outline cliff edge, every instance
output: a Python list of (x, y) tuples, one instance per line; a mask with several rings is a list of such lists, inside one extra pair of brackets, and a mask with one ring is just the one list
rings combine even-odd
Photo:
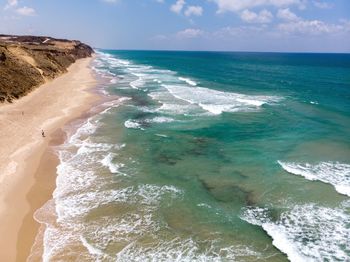
[(0, 102), (10, 102), (23, 96), (45, 82), (49, 81), (66, 72), (68, 67), (78, 59), (92, 56), (94, 50), (89, 46), (78, 41), (74, 40), (55, 39), (50, 37), (22, 36), (0, 35)]

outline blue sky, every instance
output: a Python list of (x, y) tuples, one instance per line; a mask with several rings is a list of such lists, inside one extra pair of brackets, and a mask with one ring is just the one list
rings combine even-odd
[(350, 0), (336, 0), (332, 1), (320, 0), (0, 0), (0, 33), (9, 34), (25, 34), (42, 35), (81, 40), (95, 47), (115, 49), (198, 50), (257, 51), (329, 52), (350, 52)]

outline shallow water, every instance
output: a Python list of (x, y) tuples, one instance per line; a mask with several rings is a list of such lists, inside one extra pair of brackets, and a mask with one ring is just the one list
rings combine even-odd
[(120, 97), (114, 103), (110, 102), (102, 112), (88, 119), (58, 150), (61, 162), (58, 168), (57, 186), (53, 200), (36, 213), (36, 218), (47, 225), (44, 235), (44, 259), (52, 261), (77, 259), (91, 261), (252, 261), (344, 261), (350, 259), (350, 204), (349, 200), (350, 158), (350, 55), (173, 52), (110, 51), (100, 50), (93, 69), (110, 84), (105, 85), (106, 93)]

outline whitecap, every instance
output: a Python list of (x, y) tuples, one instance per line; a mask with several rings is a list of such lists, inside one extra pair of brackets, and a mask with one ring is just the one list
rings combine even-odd
[(77, 153), (78, 154), (88, 154), (96, 152), (104, 152), (109, 150), (113, 148), (114, 146), (113, 144), (103, 143), (94, 143), (90, 141), (88, 140), (90, 139), (86, 139), (81, 145), (78, 150)]
[(164, 103), (155, 111), (168, 114), (184, 115), (188, 115), (191, 112), (196, 112), (196, 108), (194, 106), (190, 105), (179, 104), (171, 103)]
[(175, 121), (175, 119), (168, 117), (162, 117), (158, 116), (160, 117), (155, 117), (151, 119), (147, 119), (146, 122), (153, 123), (169, 123)]
[(181, 81), (183, 81), (192, 86), (197, 86), (197, 83), (194, 81), (188, 78), (181, 77), (177, 78)]
[(168, 136), (163, 134), (154, 134), (157, 136), (165, 138), (168, 138)]
[(140, 126), (142, 125), (134, 120), (128, 119), (130, 120), (128, 120), (124, 122), (124, 126), (129, 129), (136, 129), (145, 130)]
[(318, 164), (312, 165), (308, 163), (303, 164), (301, 163), (286, 162), (278, 161), (278, 162), (284, 170), (291, 174), (303, 176), (305, 178), (312, 181), (317, 180), (329, 184), (333, 185), (337, 192), (344, 195), (350, 196), (350, 165), (337, 162), (322, 162)]
[(202, 207), (210, 209), (212, 208), (209, 204), (205, 203), (201, 203), (197, 204), (198, 207)]
[(238, 93), (226, 92), (216, 90), (200, 87), (194, 87), (196, 88), (180, 85), (169, 85), (163, 84), (162, 86), (164, 87), (176, 98), (191, 104), (197, 105), (203, 109), (213, 114), (217, 115), (223, 112), (251, 111), (257, 111), (262, 105), (279, 101), (281, 98), (274, 96), (243, 95)]
[(159, 84), (163, 83), (162, 82), (161, 80), (157, 79), (153, 79), (153, 81)]
[(114, 153), (108, 153), (101, 161), (102, 165), (106, 167), (110, 170), (111, 173), (116, 174), (126, 174), (119, 172), (120, 168), (124, 167), (124, 164), (122, 163), (114, 163), (113, 161), (114, 159), (117, 155)]
[(101, 250), (93, 246), (92, 244), (88, 243), (88, 241), (82, 236), (80, 236), (80, 239), (83, 245), (84, 246), (86, 247), (90, 254), (95, 255), (101, 258), (105, 256), (104, 252)]
[(110, 83), (115, 84), (119, 81), (118, 80), (117, 78), (112, 78), (110, 81)]
[(111, 109), (119, 107), (122, 103), (131, 99), (132, 98), (126, 97), (119, 97), (119, 98), (114, 100), (103, 103), (102, 105), (103, 109), (105, 107), (107, 108), (103, 110), (100, 114), (104, 114), (108, 113)]
[(236, 261), (241, 261), (254, 259), (255, 260), (261, 256), (261, 254), (246, 246), (228, 246), (220, 248), (216, 246), (214, 241), (204, 241), (209, 247), (205, 249), (201, 248), (196, 241), (190, 238), (187, 239), (176, 238), (164, 241), (161, 241), (151, 248), (139, 245), (137, 242), (132, 242), (121, 250), (117, 255), (116, 260), (119, 261), (166, 261), (203, 262)]
[(140, 78), (137, 78), (139, 79), (130, 82), (130, 86), (135, 89), (138, 89), (144, 85), (145, 83), (144, 79)]
[(345, 205), (335, 208), (322, 207), (315, 204), (307, 204), (303, 205), (295, 205), (291, 210), (283, 212), (277, 220), (273, 221), (270, 215), (268, 208), (250, 207), (244, 208), (240, 217), (244, 220), (251, 224), (261, 226), (268, 235), (272, 237), (274, 246), (287, 255), (291, 261), (348, 261), (350, 252), (350, 232), (349, 215), (347, 214)]

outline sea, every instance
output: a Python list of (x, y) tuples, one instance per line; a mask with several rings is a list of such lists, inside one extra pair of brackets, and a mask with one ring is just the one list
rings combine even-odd
[(318, 261), (350, 261), (350, 54), (273, 53), (97, 50), (92, 68), (98, 80), (97, 89), (106, 99), (93, 109), (88, 117), (67, 130), (68, 137), (64, 144), (55, 148), (60, 160), (53, 198), (35, 213), (35, 219), (42, 224), (42, 261)]

